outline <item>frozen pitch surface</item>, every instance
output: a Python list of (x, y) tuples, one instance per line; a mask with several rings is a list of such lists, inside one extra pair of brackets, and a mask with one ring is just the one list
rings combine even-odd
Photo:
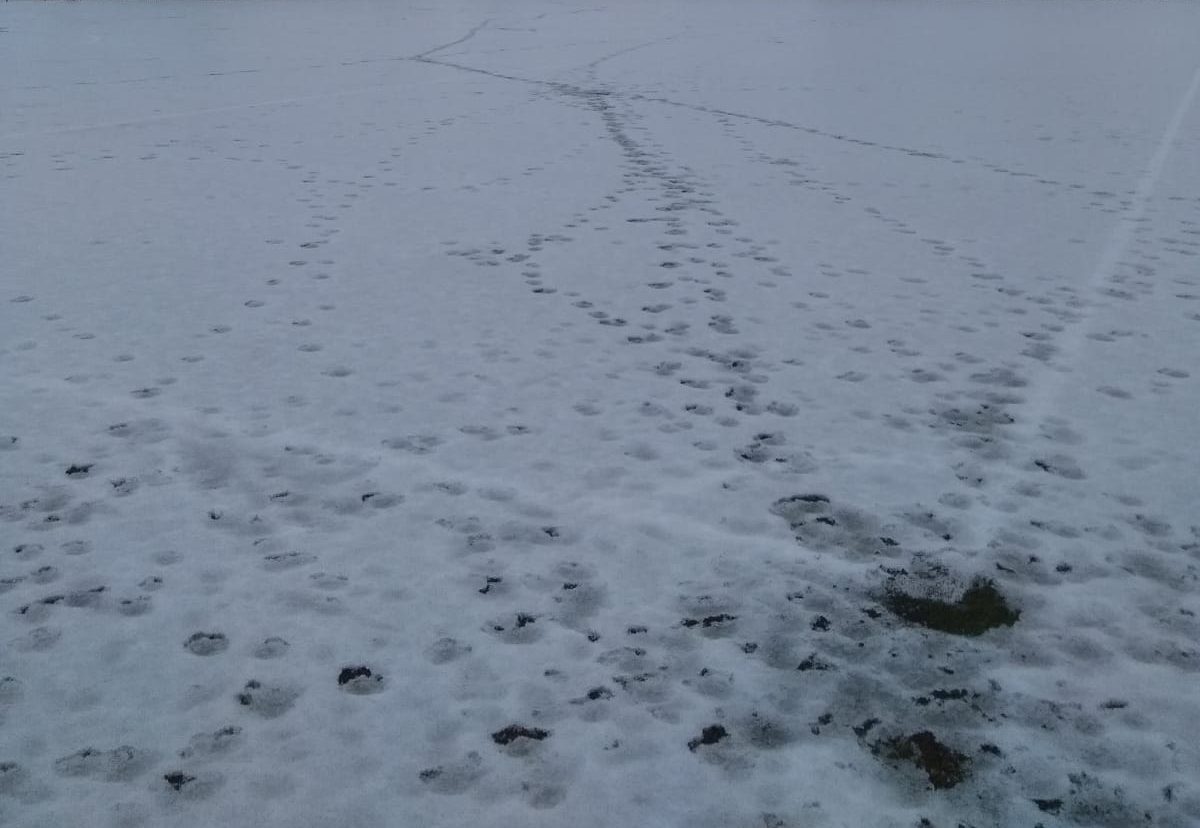
[(1167, 2), (548, 2), (110, 2), (0, 4), (0, 822), (6, 826), (777, 828), (908, 826), (1194, 826), (1200, 824), (1200, 492), (1200, 6)]

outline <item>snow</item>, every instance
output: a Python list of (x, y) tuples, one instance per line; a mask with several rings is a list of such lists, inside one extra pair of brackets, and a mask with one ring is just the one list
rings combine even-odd
[(1086, 2), (550, 2), (93, 2), (3, 4), (0, 27), (0, 824), (19, 826), (949, 826), (1200, 825), (1197, 469), (1200, 465), (1200, 8), (1188, 3)]

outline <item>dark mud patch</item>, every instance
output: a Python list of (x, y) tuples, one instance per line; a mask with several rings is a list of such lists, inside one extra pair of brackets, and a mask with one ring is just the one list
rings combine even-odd
[(367, 666), (357, 665), (341, 668), (336, 682), (341, 690), (354, 695), (367, 695), (379, 692), (383, 689), (384, 677)]
[(690, 751), (694, 752), (702, 746), (714, 745), (727, 738), (728, 734), (727, 730), (722, 726), (718, 724), (714, 724), (703, 728), (700, 736), (688, 741), (688, 747)]
[(827, 671), (833, 669), (833, 665), (822, 660), (814, 652), (802, 661), (796, 669), (801, 672), (814, 671)]
[(956, 602), (927, 597), (916, 597), (897, 591), (887, 591), (882, 602), (892, 613), (909, 622), (931, 629), (951, 634), (974, 637), (999, 627), (1011, 627), (1020, 619), (1020, 612), (1010, 607), (1004, 597), (990, 580), (974, 581)]
[(179, 791), (190, 782), (195, 781), (195, 777), (191, 776), (179, 771), (175, 771), (165, 774), (163, 778), (168, 785), (175, 791)]
[(721, 613), (701, 618), (686, 618), (681, 621), (682, 626), (686, 628), (691, 628), (699, 626), (703, 628), (710, 628), (720, 626), (737, 619), (737, 616), (726, 613)]
[(931, 785), (936, 789), (951, 789), (967, 779), (969, 764), (968, 757), (944, 745), (930, 731), (922, 731), (905, 737), (896, 737), (875, 743), (872, 747), (872, 753), (888, 761), (911, 763), (925, 773)]
[(341, 670), (338, 677), (338, 685), (343, 686), (358, 678), (370, 678), (373, 674), (369, 668), (360, 666), (358, 667), (346, 667)]
[(550, 732), (544, 729), (534, 727), (530, 728), (514, 723), (491, 734), (493, 740), (497, 745), (506, 746), (520, 739), (527, 739), (541, 742), (550, 736)]

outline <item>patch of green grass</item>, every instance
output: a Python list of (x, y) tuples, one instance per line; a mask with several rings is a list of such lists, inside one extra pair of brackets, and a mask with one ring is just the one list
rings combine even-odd
[(1011, 608), (1004, 597), (990, 580), (976, 580), (956, 602), (911, 596), (897, 591), (888, 591), (882, 602), (891, 612), (909, 622), (946, 633), (967, 636), (978, 636), (989, 630), (1003, 626), (1012, 626), (1020, 618), (1020, 612)]

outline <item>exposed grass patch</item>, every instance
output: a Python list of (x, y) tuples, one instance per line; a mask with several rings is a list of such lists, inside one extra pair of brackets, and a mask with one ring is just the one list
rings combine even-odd
[(891, 612), (909, 622), (946, 633), (967, 636), (978, 636), (992, 629), (1003, 626), (1012, 626), (1020, 618), (1020, 612), (1010, 607), (1004, 597), (990, 580), (977, 580), (954, 602), (937, 599), (911, 596), (898, 591), (890, 591), (884, 596), (883, 603)]

